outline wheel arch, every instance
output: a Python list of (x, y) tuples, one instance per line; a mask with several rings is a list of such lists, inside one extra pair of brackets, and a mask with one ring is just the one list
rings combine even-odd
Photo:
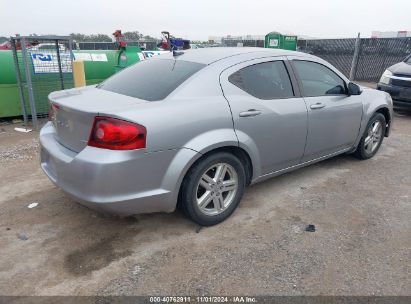
[(386, 130), (384, 136), (388, 137), (390, 133), (392, 120), (392, 115), (388, 106), (386, 105), (381, 105), (378, 107), (374, 108), (371, 110), (370, 108), (366, 108), (364, 112), (364, 116), (362, 120), (360, 129), (358, 135), (358, 136), (353, 147), (348, 153), (352, 153), (356, 151), (363, 135), (369, 122), (373, 116), (377, 113), (381, 114), (385, 117), (386, 121)]
[(244, 164), (244, 168), (246, 172), (246, 185), (250, 184), (253, 178), (253, 170), (254, 166), (250, 156), (247, 151), (242, 148), (238, 146), (230, 145), (226, 145), (228, 146), (223, 146), (210, 150), (201, 156), (191, 167), (195, 165), (197, 162), (206, 157), (212, 154), (214, 154), (220, 152), (227, 152), (232, 154), (239, 158), (242, 163)]
[(390, 133), (391, 121), (391, 114), (388, 108), (383, 106), (379, 108), (378, 108), (373, 115), (376, 113), (380, 113), (384, 115), (386, 122), (386, 128), (384, 136), (387, 137), (388, 137)]
[(246, 185), (250, 184), (253, 178), (253, 171), (254, 165), (250, 156), (246, 151), (238, 146), (234, 145), (225, 145), (223, 146), (216, 147), (207, 151), (203, 153), (193, 161), (191, 163), (185, 171), (181, 180), (178, 185), (177, 206), (179, 205), (182, 187), (185, 179), (190, 169), (203, 159), (208, 156), (220, 152), (227, 152), (232, 154), (239, 158), (244, 165), (245, 163), (244, 168), (246, 172)]

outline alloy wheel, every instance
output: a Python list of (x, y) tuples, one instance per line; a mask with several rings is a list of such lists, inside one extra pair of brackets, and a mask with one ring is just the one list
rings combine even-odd
[(231, 204), (234, 200), (238, 189), (238, 176), (234, 168), (229, 163), (217, 163), (208, 168), (203, 174), (200, 179), (197, 186), (196, 197), (197, 204), (201, 212), (207, 215), (218, 215), (225, 211)]
[(372, 154), (378, 147), (383, 135), (382, 133), (383, 127), (382, 129), (382, 124), (379, 120), (375, 120), (371, 125), (368, 130), (368, 133), (364, 141), (364, 146), (365, 150), (368, 154)]

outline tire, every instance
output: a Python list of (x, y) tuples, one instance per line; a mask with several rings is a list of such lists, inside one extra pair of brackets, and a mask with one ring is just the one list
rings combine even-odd
[[(363, 160), (372, 158), (378, 151), (383, 141), (386, 129), (386, 121), (384, 115), (380, 113), (375, 113), (371, 118), (367, 125), (367, 126), (361, 139), (356, 151), (355, 151), (354, 155), (358, 158)], [(374, 131), (373, 128), (378, 128)]]
[[(211, 226), (222, 222), (232, 214), (239, 204), (243, 195), (246, 183), (246, 177), (245, 170), (240, 160), (235, 156), (226, 152), (217, 152), (206, 156), (193, 165), (188, 172), (183, 181), (180, 193), (179, 204), (183, 212), (195, 222), (202, 226)], [(226, 172), (221, 175), (216, 172)]]

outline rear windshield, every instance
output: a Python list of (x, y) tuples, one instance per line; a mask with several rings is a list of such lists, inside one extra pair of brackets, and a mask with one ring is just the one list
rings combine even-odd
[(152, 101), (162, 100), (166, 97), (188, 78), (205, 66), (204, 64), (170, 59), (149, 59), (138, 63), (112, 76), (98, 86), (98, 88), (109, 91), (145, 100)]

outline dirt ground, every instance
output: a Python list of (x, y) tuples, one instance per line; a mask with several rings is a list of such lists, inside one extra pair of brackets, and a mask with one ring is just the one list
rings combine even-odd
[[(20, 133), (13, 130), (16, 125), (0, 125), (0, 295), (250, 295), (411, 295), (411, 114), (397, 115), (392, 136), (386, 140), (376, 157), (367, 161), (360, 161), (348, 155), (336, 157), (253, 186), (248, 189), (239, 208), (227, 221), (214, 227), (201, 229), (178, 213), (142, 215), (127, 220), (102, 215), (83, 207), (67, 197), (48, 180), (38, 165), (38, 132)], [(308, 223), (316, 226), (316, 232), (305, 232)], [(30, 203), (38, 203), (38, 207), (28, 208)]]

